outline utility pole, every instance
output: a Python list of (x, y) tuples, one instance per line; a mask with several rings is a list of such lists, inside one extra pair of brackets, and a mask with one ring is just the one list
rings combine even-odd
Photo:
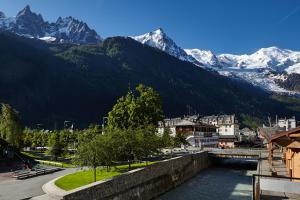
[(268, 117), (269, 125), (269, 127), (272, 127), (271, 121), (271, 117)]
[(55, 120), (54, 125), (54, 131), (57, 130), (57, 122)]
[(191, 115), (191, 111), (192, 107), (189, 105), (186, 106), (188, 110), (188, 115), (190, 116)]

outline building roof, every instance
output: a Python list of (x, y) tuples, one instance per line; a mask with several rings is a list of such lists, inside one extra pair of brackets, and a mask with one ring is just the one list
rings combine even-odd
[(276, 134), (271, 137), (270, 142), (274, 142), (281, 146), (286, 146), (284, 147), (291, 145), (293, 142), (293, 148), (300, 148), (300, 127), (297, 127), (288, 131), (282, 131)]
[(187, 120), (183, 119), (181, 121), (175, 124), (175, 126), (195, 126), (197, 123)]
[(247, 127), (244, 128), (239, 131), (244, 132), (246, 132), (253, 131)]
[(284, 129), (277, 126), (273, 127), (259, 127), (258, 130), (261, 135), (269, 142), (270, 142), (273, 135), (275, 135), (284, 130)]

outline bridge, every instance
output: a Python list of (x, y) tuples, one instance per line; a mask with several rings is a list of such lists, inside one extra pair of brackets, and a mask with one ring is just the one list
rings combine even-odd
[(209, 156), (213, 157), (222, 158), (246, 158), (257, 159), (261, 158), (261, 155), (268, 151), (264, 149), (223, 149), (211, 148), (209, 149), (205, 149), (203, 150), (207, 150), (209, 154)]

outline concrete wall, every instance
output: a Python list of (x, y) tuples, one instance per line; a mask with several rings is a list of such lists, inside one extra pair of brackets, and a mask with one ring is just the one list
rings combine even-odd
[(76, 199), (96, 200), (100, 199), (106, 200), (110, 199), (117, 200), (129, 200), (140, 199), (145, 200), (152, 199), (179, 185), (192, 177), (202, 170), (209, 167), (211, 163), (207, 152), (202, 152), (200, 153), (179, 157), (153, 164), (145, 168), (134, 170), (105, 181), (99, 182), (70, 191), (62, 198), (65, 200), (78, 200)]

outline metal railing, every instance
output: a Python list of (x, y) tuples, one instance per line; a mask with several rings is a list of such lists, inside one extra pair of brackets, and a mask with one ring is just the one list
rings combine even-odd
[(267, 175), (253, 174), (252, 177), (252, 200), (259, 200), (260, 198), (260, 178), (267, 178), (274, 179), (291, 180), (289, 181), (295, 180), (299, 180), (300, 182), (300, 178), (289, 177), (283, 176), (275, 176)]

